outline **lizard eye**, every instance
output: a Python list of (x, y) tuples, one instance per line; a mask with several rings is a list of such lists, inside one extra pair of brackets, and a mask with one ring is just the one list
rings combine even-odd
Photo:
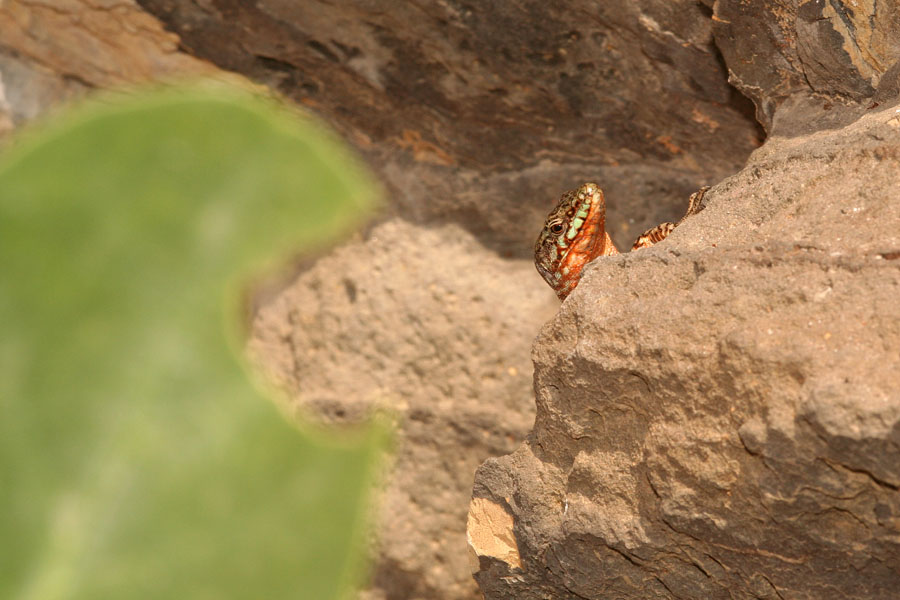
[(563, 230), (563, 225), (559, 222), (551, 224), (549, 228), (552, 233), (557, 234), (561, 233)]

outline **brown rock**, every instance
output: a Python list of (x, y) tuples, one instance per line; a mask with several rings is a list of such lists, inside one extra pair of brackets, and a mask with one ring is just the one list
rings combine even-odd
[(758, 129), (748, 114), (746, 102), (727, 84), (725, 69), (713, 44), (708, 10), (693, 0), (616, 0), (612, 2), (522, 0), (500, 3), (435, 2), (417, 3), (339, 2), (282, 0), (193, 2), (174, 0), (141, 0), (141, 5), (165, 22), (192, 53), (271, 85), (324, 117), (362, 151), (389, 188), (394, 213), (416, 223), (458, 222), (484, 244), (507, 255), (527, 259), (539, 224), (559, 194), (587, 180), (601, 180), (611, 201), (610, 222), (632, 225), (629, 232), (614, 224), (623, 244), (630, 244), (636, 233), (679, 215), (686, 197), (702, 184), (714, 182), (735, 171), (758, 142)]
[(363, 598), (476, 598), (466, 559), (465, 512), (473, 470), (484, 458), (510, 451), (526, 435), (531, 419), (528, 348), (533, 332), (558, 307), (527, 259), (540, 222), (559, 193), (586, 180), (600, 180), (610, 201), (609, 220), (617, 243), (627, 246), (640, 230), (680, 215), (689, 192), (734, 173), (757, 144), (760, 134), (725, 76), (756, 102), (759, 118), (775, 136), (740, 174), (715, 187), (704, 210), (657, 248), (598, 262), (544, 331), (534, 351), (538, 414), (529, 442), (507, 458), (487, 460), (477, 474), (468, 540), (487, 598), (893, 597), (898, 581), (898, 324), (897, 220), (900, 51), (897, 2), (793, 0), (676, 0), (399, 4), (216, 0), (68, 0), (57, 2), (10, 0), (0, 5), (0, 132), (92, 87), (215, 71), (203, 59), (270, 85), (323, 116), (361, 151), (391, 191), (391, 213), (363, 237), (310, 264), (257, 314), (250, 347), (304, 408), (327, 420), (351, 420), (378, 404), (394, 409), (400, 423), (398, 451), (382, 505), (375, 574)]
[[(754, 101), (757, 107), (757, 118), (772, 133), (780, 135), (799, 135), (827, 127), (842, 126), (858, 117), (877, 95), (896, 85), (896, 77), (890, 70), (900, 68), (900, 3), (869, 0), (836, 1), (818, 0), (762, 0), (754, 2), (735, 0), (717, 0), (713, 18), (715, 39), (727, 63), (730, 75), (729, 81)], [(831, 110), (837, 104), (842, 110)]]
[(900, 103), (844, 127), (794, 139), (772, 139), (756, 152), (744, 170), (710, 190), (706, 208), (654, 248), (595, 261), (556, 317), (544, 327), (533, 350), (538, 413), (531, 439), (511, 456), (486, 461), (476, 476), (475, 498), (507, 503), (523, 568), (484, 558), (477, 578), (486, 598), (894, 598), (900, 582), (900, 273), (900, 202)]
[(209, 65), (178, 51), (178, 37), (162, 29), (158, 21), (146, 13), (132, 0), (56, 0), (52, 2), (33, 0), (8, 0), (0, 4), (0, 46), (58, 75), (96, 86), (105, 86), (151, 80), (166, 76), (209, 75), (214, 71)]
[[(627, 247), (640, 231), (681, 214), (690, 193), (735, 171), (758, 143), (759, 132), (744, 100), (727, 85), (725, 70), (713, 44), (709, 10), (693, 1), (544, 2), (525, 0), (502, 4), (445, 2), (382, 5), (371, 2), (211, 1), (141, 0), (142, 6), (166, 23), (190, 53), (268, 84), (324, 117), (364, 154), (391, 194), (387, 227), (313, 265), (261, 312), (253, 330), (257, 349), (302, 406), (339, 419), (361, 414), (376, 399), (399, 410), (401, 445), (382, 510), (375, 573), (364, 598), (477, 598), (465, 558), (465, 517), (473, 468), (487, 457), (510, 451), (532, 424), (527, 352), (534, 332), (557, 306), (530, 263), (533, 242), (546, 214), (562, 192), (587, 180), (598, 180), (606, 191), (612, 235)], [(504, 537), (496, 532), (475, 541), (474, 552), (492, 552), (488, 541)]]
[(55, 0), (51, 2), (32, 0), (8, 0), (0, 3), (0, 136), (38, 116), (55, 106), (82, 97), (93, 87), (106, 87), (168, 79), (217, 76), (235, 80), (234, 76), (226, 76), (211, 65), (178, 51), (178, 37), (164, 30), (156, 19), (142, 10), (133, 0)]

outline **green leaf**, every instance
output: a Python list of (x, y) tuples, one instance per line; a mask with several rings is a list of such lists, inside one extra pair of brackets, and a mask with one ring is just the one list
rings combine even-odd
[(8, 150), (0, 167), (0, 538), (0, 597), (25, 599), (86, 598), (297, 598), (323, 600), (343, 596), (358, 577), (361, 534), (372, 475), (385, 441), (385, 428), (373, 424), (350, 440), (325, 439), (286, 421), (269, 395), (250, 380), (239, 341), (239, 286), (261, 268), (298, 250), (327, 242), (371, 212), (375, 186), (334, 140), (310, 121), (268, 100), (218, 85), (107, 96), (60, 116)]

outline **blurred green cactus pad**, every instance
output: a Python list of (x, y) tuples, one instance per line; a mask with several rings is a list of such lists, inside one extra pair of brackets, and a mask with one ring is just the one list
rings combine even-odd
[(383, 426), (373, 425), (340, 440), (299, 427), (284, 416), (272, 394), (253, 380), (242, 354), (239, 292), (258, 271), (350, 230), (373, 209), (376, 186), (340, 144), (312, 120), (264, 98), (219, 84), (106, 95), (64, 112), (15, 140), (0, 157), (0, 539), (0, 597), (17, 599), (270, 598), (332, 599), (346, 596), (360, 575), (362, 534), (373, 477), (386, 437)]

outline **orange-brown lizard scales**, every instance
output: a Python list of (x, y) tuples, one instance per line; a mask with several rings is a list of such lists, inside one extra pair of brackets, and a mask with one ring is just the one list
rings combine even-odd
[[(605, 229), (605, 202), (602, 191), (595, 183), (586, 183), (576, 190), (563, 194), (556, 207), (548, 216), (544, 226), (535, 244), (535, 264), (539, 273), (556, 292), (560, 300), (565, 299), (577, 285), (586, 264), (598, 257), (620, 254)], [(648, 247), (664, 239), (688, 217), (702, 210), (701, 201), (708, 187), (704, 187), (691, 196), (686, 214), (676, 223), (666, 222), (644, 232), (634, 243), (632, 250)]]

